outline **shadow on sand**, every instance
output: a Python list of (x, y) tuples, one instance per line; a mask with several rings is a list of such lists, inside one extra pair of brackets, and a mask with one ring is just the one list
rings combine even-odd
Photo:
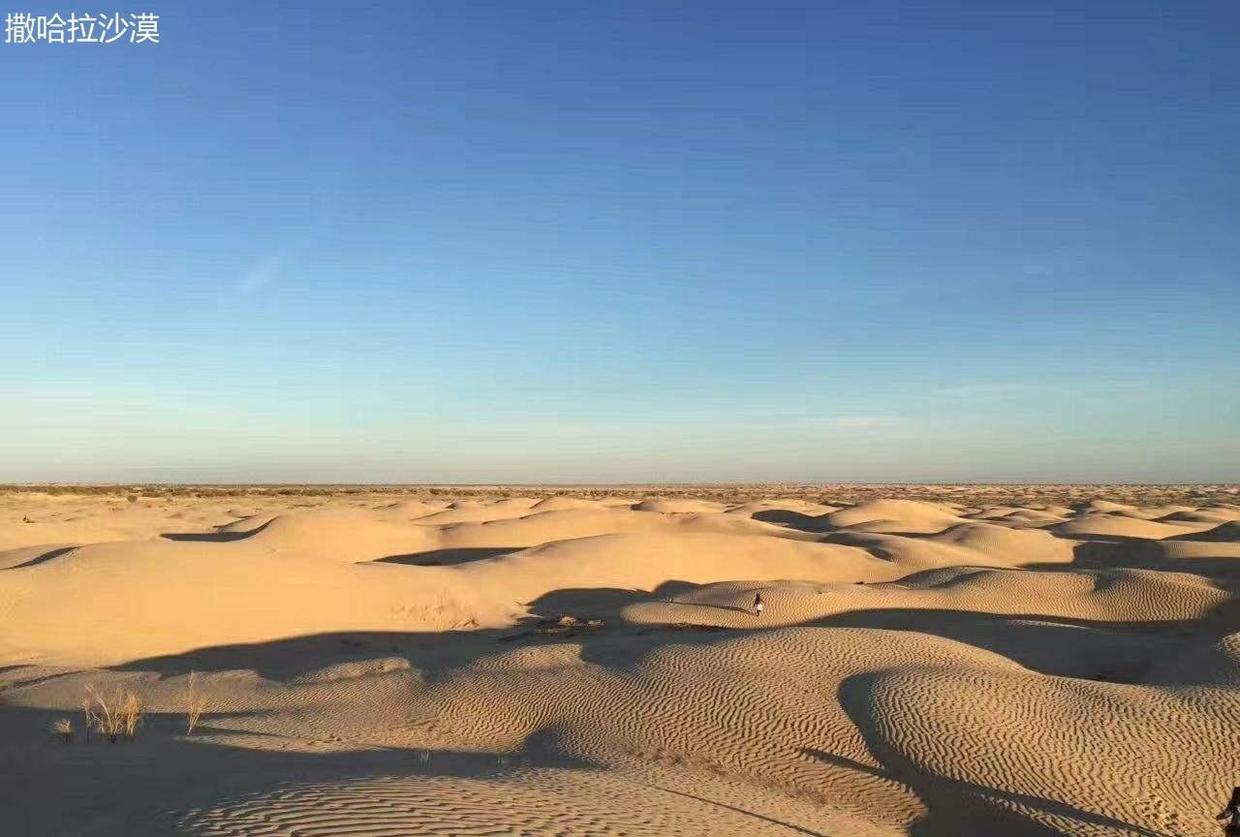
[(473, 548), (442, 549), (388, 556), (376, 559), (372, 563), (388, 563), (415, 566), (434, 566), (453, 565), (492, 558), (508, 554), (519, 550), (524, 547), (479, 547)]

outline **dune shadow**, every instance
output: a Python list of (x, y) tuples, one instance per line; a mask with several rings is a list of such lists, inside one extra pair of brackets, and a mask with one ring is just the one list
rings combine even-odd
[(518, 551), (524, 547), (478, 547), (474, 548), (457, 548), (430, 550), (423, 552), (393, 555), (376, 559), (371, 563), (388, 563), (415, 566), (441, 566), (454, 565), (492, 558)]
[(22, 563), (10, 567), (4, 568), (9, 570), (26, 568), (38, 565), (52, 560), (67, 554), (79, 548), (75, 546), (68, 546), (54, 549), (39, 555)]
[(751, 519), (783, 526), (801, 531), (815, 533), (829, 531), (833, 528), (825, 519), (826, 515), (818, 516), (809, 515), (792, 510), (778, 509), (769, 509), (755, 512), (751, 515)]
[(1040, 531), (1046, 531), (1058, 539), (1065, 540), (1112, 544), (1126, 544), (1131, 545), (1152, 544), (1156, 545), (1161, 540), (1148, 537), (1136, 535), (1106, 534), (1098, 533), (1074, 533), (1057, 531), (1053, 528), (1041, 528)]
[(278, 640), (210, 646), (181, 653), (144, 658), (113, 666), (112, 670), (154, 672), (166, 677), (186, 675), (192, 672), (252, 671), (267, 680), (289, 681), (319, 670), (344, 663), (359, 663), (395, 657), (406, 659), (414, 669), (445, 670), (457, 665), (465, 665), (477, 658), (496, 651), (496, 640), (504, 631), (488, 629), (484, 630), (445, 632), (358, 631), (320, 633)]
[(160, 536), (166, 540), (185, 542), (204, 542), (219, 543), (243, 540), (261, 532), (269, 526), (272, 521), (268, 521), (252, 529), (241, 531), (225, 531), (219, 526), (215, 532), (183, 533), (165, 533)]
[(1091, 539), (1076, 543), (1072, 548), (1073, 556), (1072, 562), (1034, 562), (1020, 565), (1017, 569), (1036, 571), (1042, 570), (1051, 571), (1095, 570), (1131, 568), (1136, 569), (1161, 569), (1172, 568), (1155, 541), (1143, 539)]
[[(895, 554), (889, 549), (881, 545), (882, 534), (874, 533), (855, 532), (848, 530), (837, 530), (826, 533), (815, 542), (856, 547), (865, 550), (877, 559), (893, 563), (896, 559)], [(920, 536), (905, 535), (911, 538)]]
[(669, 598), (696, 589), (698, 585), (684, 581), (672, 580), (663, 582), (653, 591), (618, 588), (566, 588), (548, 592), (528, 604), (532, 614), (544, 618), (553, 618), (563, 615), (579, 615), (595, 616), (619, 622), (623, 609), (634, 603)]
[(1165, 540), (1174, 541), (1189, 541), (1215, 543), (1226, 543), (1240, 541), (1240, 521), (1227, 521), (1207, 530), (1172, 536)]
[(251, 532), (213, 532), (209, 533), (165, 533), (160, 536), (167, 540), (181, 542), (198, 542), (219, 543), (243, 540), (251, 535)]
[(1130, 541), (1111, 539), (1082, 541), (1073, 546), (1073, 559), (1070, 563), (1036, 562), (1020, 565), (1017, 569), (1028, 571), (1047, 571), (1070, 572), (1076, 570), (1097, 571), (1131, 569), (1190, 574), (1209, 579), (1235, 595), (1240, 594), (1240, 559), (1225, 556), (1184, 558), (1168, 557), (1160, 544), (1193, 539), (1176, 537), (1158, 541)]

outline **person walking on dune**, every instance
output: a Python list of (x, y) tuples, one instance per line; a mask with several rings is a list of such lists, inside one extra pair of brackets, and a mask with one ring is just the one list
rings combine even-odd
[(756, 617), (760, 617), (764, 609), (764, 601), (759, 593), (756, 593), (753, 601), (752, 608)]

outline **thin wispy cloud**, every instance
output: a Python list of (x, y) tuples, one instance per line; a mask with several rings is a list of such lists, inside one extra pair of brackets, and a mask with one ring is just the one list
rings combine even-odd
[[(991, 382), (970, 382), (931, 389), (928, 394), (934, 398), (968, 400), (992, 400), (1031, 395), (1061, 395), (1070, 389), (1064, 385), (1050, 382), (1016, 381), (1010, 382), (995, 381)], [(1112, 377), (1107, 379), (1091, 381), (1087, 391), (1097, 394), (1105, 393), (1113, 395), (1138, 395), (1157, 391), (1147, 381)]]
[(783, 433), (876, 432), (910, 428), (912, 423), (907, 416), (885, 414), (818, 416), (757, 415), (723, 417), (714, 414), (692, 415), (673, 415), (625, 421), (607, 420), (581, 420), (568, 422), (539, 414), (518, 421), (508, 420), (499, 428), (490, 420), (467, 424), (475, 432), (509, 434), (526, 433), (543, 433), (553, 426), (556, 436), (594, 437), (673, 434), (678, 432), (741, 433), (746, 435), (766, 431)]
[(1028, 382), (975, 382), (932, 389), (929, 394), (934, 397), (975, 399), (980, 398), (988, 398), (1029, 393), (1042, 389), (1044, 385)]
[(821, 423), (826, 426), (837, 429), (850, 430), (866, 430), (889, 429), (905, 425), (907, 421), (906, 417), (895, 415), (848, 415), (825, 418)]
[(248, 295), (262, 290), (277, 280), (280, 276), (288, 263), (290, 256), (288, 248), (280, 248), (266, 254), (255, 262), (241, 277), (236, 284), (235, 290), (242, 295)]
[(809, 431), (868, 432), (887, 431), (910, 426), (907, 417), (897, 415), (875, 414), (873, 415), (845, 415), (814, 417), (790, 420), (773, 420), (771, 426), (782, 431)]

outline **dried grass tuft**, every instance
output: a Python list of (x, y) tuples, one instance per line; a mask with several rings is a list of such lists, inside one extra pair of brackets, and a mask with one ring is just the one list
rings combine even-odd
[(91, 685), (86, 685), (87, 695), (83, 705), (87, 723), (87, 729), (108, 738), (113, 744), (122, 736), (131, 740), (135, 737), (137, 727), (141, 723), (142, 713), (141, 703), (137, 695), (131, 691), (117, 688), (110, 699), (106, 697)]
[(187, 688), (186, 735), (192, 735), (205, 709), (206, 703), (205, 697), (198, 693), (196, 689), (197, 681), (197, 676), (196, 672), (191, 672), (188, 679)]

